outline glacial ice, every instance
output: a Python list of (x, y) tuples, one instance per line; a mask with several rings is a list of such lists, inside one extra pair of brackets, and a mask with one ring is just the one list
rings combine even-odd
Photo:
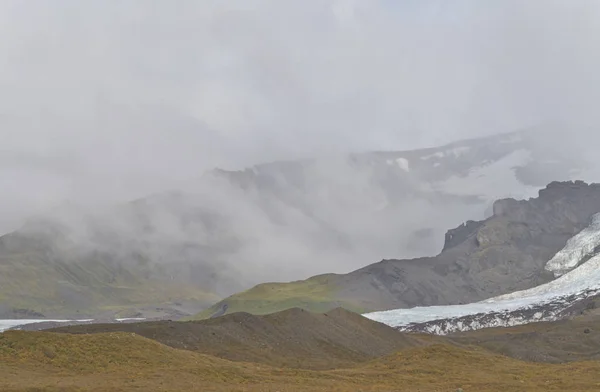
[(571, 270), (577, 266), (584, 258), (592, 254), (595, 248), (600, 245), (600, 214), (595, 214), (592, 219), (592, 223), (586, 228), (569, 240), (564, 248), (560, 251), (546, 264), (545, 269), (554, 273), (556, 278)]
[[(37, 319), (8, 319), (4, 320), (0, 319), (0, 333), (11, 328), (17, 327), (23, 325), (45, 322), (65, 322), (76, 321), (74, 320), (59, 320)], [(78, 321), (84, 322), (89, 321), (93, 321), (93, 319), (89, 319), (87, 320), (75, 320)]]

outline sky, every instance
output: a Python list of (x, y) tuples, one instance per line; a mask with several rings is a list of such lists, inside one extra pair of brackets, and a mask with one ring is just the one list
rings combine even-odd
[(63, 201), (114, 202), (135, 198), (192, 181), (214, 166), (233, 169), (268, 161), (374, 150), (401, 150), (437, 145), (458, 139), (514, 130), (550, 121), (561, 120), (595, 123), (600, 89), (600, 2), (592, 0), (451, 0), (312, 0), (176, 1), (124, 0), (84, 1), (74, 0), (7, 0), (0, 2), (0, 198), (1, 227), (12, 227), (29, 215)]

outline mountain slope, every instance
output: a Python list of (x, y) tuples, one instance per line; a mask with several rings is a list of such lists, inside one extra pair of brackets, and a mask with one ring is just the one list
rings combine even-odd
[(329, 274), (312, 277), (305, 280), (286, 283), (263, 283), (243, 292), (235, 294), (203, 311), (192, 319), (202, 319), (213, 318), (225, 314), (230, 314), (236, 312), (248, 312), (258, 315), (268, 314), (296, 307), (302, 308), (315, 312), (324, 312), (337, 307), (341, 307), (354, 312), (362, 313), (366, 310), (359, 301), (354, 302), (345, 300), (336, 296), (341, 287), (332, 282), (337, 281), (337, 275)]
[[(309, 298), (305, 305), (308, 309), (336, 301), (365, 309), (378, 310), (419, 306), (445, 305), (475, 302), (514, 291), (528, 289), (550, 281), (554, 278), (553, 274), (545, 269), (546, 262), (566, 245), (570, 238), (590, 224), (594, 214), (600, 211), (600, 185), (580, 182), (554, 182), (539, 192), (539, 198), (519, 201), (511, 199), (498, 200), (494, 205), (494, 215), (483, 222), (470, 222), (448, 232), (444, 249), (437, 257), (403, 260), (385, 260), (344, 275), (325, 275), (316, 286), (309, 281), (269, 285), (272, 291), (285, 290), (292, 285), (299, 288), (295, 291), (296, 299)], [(255, 291), (251, 290), (233, 296), (218, 303), (197, 317), (206, 317), (223, 309), (230, 301), (234, 304), (244, 302)], [(281, 299), (275, 296), (263, 296), (260, 311), (264, 312), (270, 305), (272, 309), (280, 309), (290, 298)], [(328, 292), (327, 302), (310, 294), (314, 291)], [(250, 307), (244, 310), (251, 312), (257, 309)]]
[(82, 318), (93, 316), (103, 316), (141, 314), (148, 308), (155, 309), (158, 305), (168, 309), (165, 313), (174, 312), (186, 303), (193, 304), (191, 310), (215, 300), (219, 297), (193, 284), (162, 278), (153, 273), (152, 267), (133, 257), (130, 263), (120, 263), (112, 252), (97, 250), (93, 252), (84, 252), (60, 233), (46, 234), (13, 233), (0, 238), (0, 318), (32, 318), (64, 316)]

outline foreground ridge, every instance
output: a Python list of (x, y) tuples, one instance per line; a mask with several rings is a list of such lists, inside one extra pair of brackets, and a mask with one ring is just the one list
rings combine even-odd
[(453, 391), (461, 388), (466, 391), (490, 392), (509, 389), (532, 391), (565, 390), (579, 391), (596, 390), (600, 361), (578, 362), (559, 365), (531, 363), (496, 354), (478, 347), (464, 348), (455, 344), (439, 343), (410, 348), (352, 367), (327, 370), (302, 370), (245, 362), (234, 362), (195, 352), (175, 349), (130, 333), (106, 333), (77, 335), (33, 332), (11, 331), (0, 335), (0, 387), (3, 391), (36, 390), (89, 391), (93, 390), (198, 391), (262, 391), (266, 390), (299, 391), (332, 390), (340, 391), (375, 390)]

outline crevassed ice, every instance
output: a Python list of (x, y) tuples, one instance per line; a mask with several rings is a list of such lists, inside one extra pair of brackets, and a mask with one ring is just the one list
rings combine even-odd
[(364, 314), (365, 317), (381, 322), (394, 327), (402, 326), (414, 323), (420, 323), (443, 319), (455, 318), (483, 313), (498, 312), (509, 312), (555, 301), (570, 295), (577, 294), (587, 290), (600, 290), (600, 256), (595, 256), (581, 266), (553, 281), (528, 290), (519, 291), (474, 303), (461, 305), (419, 307), (378, 312)]
[[(551, 282), (533, 288), (495, 297), (475, 303), (460, 305), (419, 307), (408, 309), (398, 309), (364, 314), (365, 317), (381, 322), (394, 327), (399, 327), (414, 323), (420, 323), (443, 319), (447, 319), (492, 312), (509, 312), (557, 301), (565, 297), (579, 294), (585, 291), (600, 291), (600, 255), (596, 255), (583, 264)], [(567, 248), (574, 250), (583, 247), (589, 248), (590, 239), (600, 235), (600, 214), (595, 216), (590, 226), (572, 238), (562, 251), (563, 256), (559, 260), (566, 266), (572, 265), (576, 266), (590, 252), (567, 252)]]
[(546, 264), (545, 269), (554, 273), (556, 278), (571, 270), (577, 266), (584, 258), (592, 253), (596, 247), (600, 245), (600, 214), (595, 214), (590, 225), (569, 240), (564, 248), (560, 251)]

